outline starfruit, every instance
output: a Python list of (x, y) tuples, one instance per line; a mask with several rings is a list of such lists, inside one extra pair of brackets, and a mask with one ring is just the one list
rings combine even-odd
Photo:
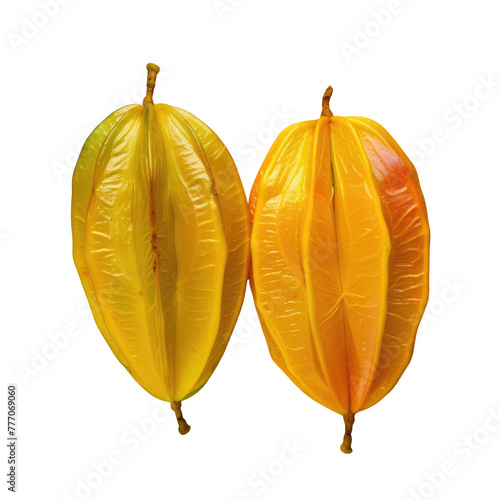
[(416, 334), (428, 297), (430, 235), (426, 207), (415, 168), (397, 143), (381, 125), (367, 118), (333, 116), (329, 106), (331, 87), (325, 92), (320, 119), (292, 124), (280, 134), (267, 155), (256, 179), (250, 197), (252, 228), (251, 242), (252, 256), (251, 285), (260, 320), (273, 360), (301, 390), (314, 400), (344, 417), (345, 433), (341, 451), (351, 453), (351, 434), (355, 414), (376, 404), (391, 391), (410, 362)]
[(226, 347), (243, 302), (249, 265), (250, 231), (247, 201), (235, 164), (224, 144), (208, 126), (188, 112), (170, 105), (153, 103), (153, 92), (159, 67), (149, 63), (146, 96), (142, 104), (122, 107), (106, 118), (91, 134), (83, 146), (73, 175), (72, 221), (74, 261), (96, 323), (115, 356), (143, 388), (158, 399), (170, 402), (178, 420), (180, 433), (185, 435), (190, 429), (182, 415), (180, 404), (202, 388), (214, 371)]

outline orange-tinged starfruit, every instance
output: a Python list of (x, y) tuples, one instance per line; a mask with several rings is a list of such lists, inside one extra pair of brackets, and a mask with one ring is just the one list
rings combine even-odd
[(400, 147), (382, 126), (366, 118), (333, 116), (328, 104), (333, 90), (329, 87), (324, 96), (320, 119), (293, 124), (283, 131), (272, 146), (255, 181), (250, 197), (252, 266), (250, 280), (257, 309), (271, 355), (276, 363), (300, 389), (317, 402), (344, 416), (346, 430), (341, 451), (351, 453), (351, 434), (355, 414), (374, 405), (391, 391), (410, 362), (417, 330), (428, 299), (430, 233), (425, 203), (415, 168)]
[(192, 114), (170, 105), (153, 103), (153, 92), (159, 67), (148, 63), (147, 93), (142, 105), (125, 106), (108, 116), (90, 135), (83, 147), (74, 172), (72, 206), (73, 253), (75, 264), (97, 325), (114, 354), (139, 384), (156, 398), (169, 402), (177, 417), (181, 434), (187, 433), (189, 429), (179, 405), (202, 388), (214, 371), (226, 347), (242, 305), (248, 273), (250, 245), (250, 225), (246, 197), (233, 160), (225, 146), (211, 129)]

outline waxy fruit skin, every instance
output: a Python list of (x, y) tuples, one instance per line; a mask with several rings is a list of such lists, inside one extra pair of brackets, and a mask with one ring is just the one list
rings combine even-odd
[(259, 316), (272, 358), (299, 388), (317, 402), (344, 416), (346, 431), (342, 452), (351, 453), (351, 433), (355, 414), (374, 405), (391, 391), (410, 362), (417, 330), (428, 299), (430, 233), (425, 203), (414, 166), (388, 132), (376, 122), (365, 118), (333, 116), (329, 108), (330, 87), (325, 94), (320, 119), (293, 124), (283, 131), (272, 146), (254, 183), (250, 198), (252, 266), (250, 281)]
[(184, 110), (164, 104), (153, 104), (152, 97), (158, 67), (150, 64), (148, 68), (148, 86), (143, 105), (130, 105), (115, 111), (92, 132), (82, 149), (73, 175), (72, 221), (74, 261), (97, 325), (114, 354), (139, 384), (156, 398), (171, 402), (179, 421), (179, 432), (186, 433), (189, 429), (182, 416), (179, 404), (202, 388), (214, 371), (227, 345), (242, 305), (248, 275), (250, 244), (250, 227), (247, 201), (236, 167), (227, 149), (214, 132), (198, 119)]

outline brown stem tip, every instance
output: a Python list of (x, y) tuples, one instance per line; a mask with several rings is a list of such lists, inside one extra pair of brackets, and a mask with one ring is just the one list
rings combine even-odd
[(322, 103), (322, 109), (321, 116), (333, 117), (333, 114), (330, 109), (329, 104), (331, 96), (332, 96), (333, 90), (331, 86), (329, 86), (326, 90), (323, 96)]
[(181, 402), (172, 402), (171, 405), (172, 410), (174, 411), (178, 422), (178, 429), (180, 434), (183, 435), (187, 434), (190, 430), (190, 426), (187, 423), (183, 416), (181, 408)]
[(146, 65), (147, 71), (147, 93), (143, 101), (143, 105), (154, 104), (152, 99), (157, 75), (161, 69), (156, 64), (150, 63)]
[(352, 441), (352, 431), (355, 418), (353, 413), (349, 411), (346, 415), (343, 416), (345, 425), (345, 433), (343, 442), (340, 448), (343, 453), (349, 454), (353, 451), (351, 447)]

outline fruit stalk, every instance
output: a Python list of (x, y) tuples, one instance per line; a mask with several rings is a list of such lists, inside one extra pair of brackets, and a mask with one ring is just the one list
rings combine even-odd
[(152, 99), (156, 81), (157, 74), (159, 73), (160, 69), (157, 65), (152, 63), (148, 63), (146, 67), (148, 72), (147, 77), (147, 92), (145, 97), (143, 101), (143, 105), (154, 104)]
[(330, 99), (332, 95), (333, 91), (332, 87), (330, 85), (325, 91), (322, 101), (322, 109), (321, 116), (330, 117), (334, 116), (329, 106)]
[(181, 408), (181, 402), (172, 402), (171, 405), (172, 410), (174, 411), (178, 422), (178, 429), (180, 434), (183, 435), (187, 434), (190, 430), (190, 426), (187, 423), (183, 416)]
[(352, 453), (352, 446), (351, 448), (352, 440), (352, 432), (353, 426), (355, 419), (355, 417), (353, 413), (349, 411), (348, 413), (343, 416), (345, 424), (345, 433), (343, 442), (341, 446), (341, 451), (347, 454)]

